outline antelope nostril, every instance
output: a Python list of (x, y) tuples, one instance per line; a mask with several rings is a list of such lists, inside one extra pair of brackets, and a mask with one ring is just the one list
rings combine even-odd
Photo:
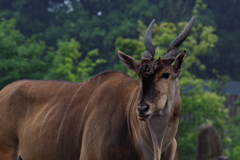
[(137, 107), (137, 108), (140, 113), (147, 112), (149, 108), (149, 106), (147, 105), (141, 105), (143, 106), (140, 105), (138, 106)]

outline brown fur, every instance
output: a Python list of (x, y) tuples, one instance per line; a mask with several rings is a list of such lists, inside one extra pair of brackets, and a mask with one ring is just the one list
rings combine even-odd
[(160, 68), (162, 64), (161, 63), (160, 59), (157, 60), (153, 59), (151, 61), (147, 60), (142, 60), (142, 62), (140, 66), (137, 71), (138, 74), (146, 78), (150, 76), (151, 75), (155, 74), (155, 71), (159, 68)]

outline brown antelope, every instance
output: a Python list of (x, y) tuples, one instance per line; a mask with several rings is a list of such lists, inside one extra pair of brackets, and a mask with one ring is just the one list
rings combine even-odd
[(20, 80), (8, 85), (0, 91), (0, 160), (14, 160), (18, 159), (27, 160), (157, 160), (162, 159), (173, 160), (177, 145), (175, 138), (178, 127), (180, 108), (181, 103), (178, 79), (182, 64), (186, 55), (186, 50), (177, 55), (179, 45), (185, 40), (189, 33), (193, 24), (194, 19), (193, 17), (186, 27), (182, 32), (171, 44), (167, 54), (161, 58), (154, 59), (154, 48), (152, 42), (152, 30), (154, 23), (154, 19), (147, 29), (144, 42), (146, 47), (146, 50), (140, 64), (129, 56), (119, 51), (118, 55), (127, 68), (139, 75), (141, 80), (139, 82), (125, 74), (117, 71), (104, 72), (83, 83), (73, 83), (61, 81), (45, 80)]

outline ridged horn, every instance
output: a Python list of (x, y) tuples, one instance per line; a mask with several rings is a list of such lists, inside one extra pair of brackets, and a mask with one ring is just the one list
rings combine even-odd
[(174, 39), (170, 45), (169, 50), (168, 48), (168, 53), (164, 56), (161, 58), (166, 59), (175, 59), (176, 56), (178, 52), (178, 49), (182, 42), (186, 39), (190, 32), (193, 25), (194, 20), (194, 16), (193, 16), (187, 25), (181, 33)]
[(143, 59), (150, 60), (154, 57), (155, 51), (154, 47), (152, 43), (152, 29), (154, 25), (155, 20), (154, 18), (148, 27), (146, 31), (145, 38), (144, 37), (144, 42), (146, 49), (146, 50), (143, 57), (141, 58)]

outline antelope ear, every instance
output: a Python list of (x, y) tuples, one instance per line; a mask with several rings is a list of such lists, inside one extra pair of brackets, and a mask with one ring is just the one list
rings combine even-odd
[(138, 73), (138, 67), (141, 65), (131, 57), (120, 51), (118, 51), (118, 55), (120, 59), (127, 68), (132, 71)]
[(178, 77), (181, 71), (181, 67), (187, 54), (186, 50), (185, 50), (181, 52), (176, 58), (174, 62), (173, 69), (174, 69), (175, 77)]

